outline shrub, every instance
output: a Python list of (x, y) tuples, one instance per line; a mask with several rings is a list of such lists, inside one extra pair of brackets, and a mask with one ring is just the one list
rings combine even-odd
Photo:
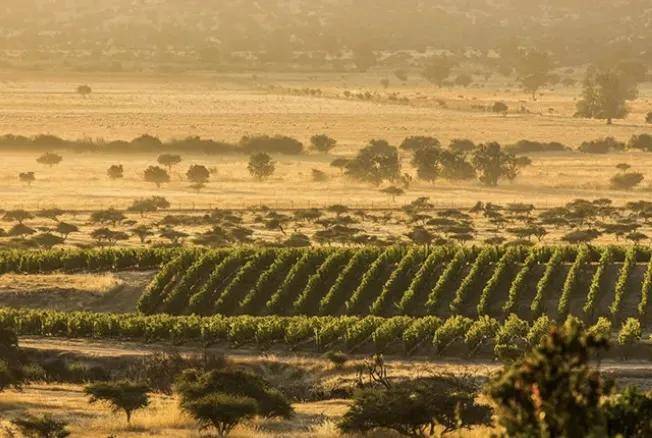
[(240, 146), (243, 152), (249, 154), (266, 153), (264, 154), (274, 153), (278, 153), (290, 155), (295, 155), (303, 153), (303, 144), (294, 138), (279, 135), (272, 137), (264, 135), (250, 137), (246, 136), (240, 140)]
[(610, 188), (617, 190), (630, 190), (639, 184), (644, 180), (644, 175), (639, 172), (630, 172), (626, 173), (620, 173), (615, 175), (611, 177), (610, 182)]
[(636, 319), (632, 318), (627, 318), (623, 323), (618, 334), (617, 341), (619, 345), (624, 346), (632, 346), (640, 340), (642, 335), (640, 322)]
[(600, 154), (604, 154), (612, 152), (619, 152), (625, 150), (625, 144), (616, 140), (612, 137), (606, 137), (606, 138), (583, 142), (578, 149), (581, 152), (585, 153)]
[(449, 318), (436, 330), (433, 339), (433, 344), (438, 354), (440, 354), (456, 342), (463, 340), (466, 333), (474, 322), (470, 319), (460, 315), (456, 315)]
[(370, 388), (358, 391), (354, 396), (352, 406), (338, 426), (344, 433), (359, 432), (364, 433), (383, 428), (393, 430), (407, 436), (430, 436), (437, 427), (442, 427), (442, 434), (476, 425), (486, 425), (490, 423), (491, 412), (489, 408), (475, 404), (475, 393), (461, 388), (455, 388), (453, 384), (442, 379), (420, 379), (408, 382), (382, 389)]
[(640, 437), (640, 438), (652, 436), (652, 401), (652, 397), (650, 393), (642, 393), (637, 387), (628, 387), (621, 393), (610, 397), (606, 399), (602, 407), (606, 418), (607, 432), (608, 436), (613, 437), (619, 436), (626, 437)]
[(12, 424), (16, 426), (25, 437), (34, 438), (65, 438), (71, 434), (66, 430), (67, 424), (65, 421), (57, 420), (48, 415), (44, 415), (39, 417), (23, 414), (22, 418), (12, 420)]
[(497, 358), (504, 360), (512, 359), (521, 355), (527, 346), (526, 341), (529, 330), (528, 322), (521, 319), (516, 314), (511, 314), (499, 329), (496, 334), (495, 346), (494, 350)]
[[(648, 152), (652, 151), (652, 135), (648, 134), (641, 134), (639, 135), (633, 135), (630, 139), (627, 145), (627, 149), (638, 149), (643, 151)], [(650, 122), (652, 123), (652, 119)]]
[(563, 152), (569, 150), (570, 148), (558, 142), (542, 142), (527, 140), (523, 139), (514, 144), (508, 145), (505, 148), (506, 151), (513, 154), (539, 153), (544, 152)]

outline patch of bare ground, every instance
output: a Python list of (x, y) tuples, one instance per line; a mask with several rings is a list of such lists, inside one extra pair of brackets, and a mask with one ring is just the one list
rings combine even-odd
[(135, 312), (138, 300), (144, 289), (151, 280), (155, 273), (151, 271), (140, 272), (134, 271), (100, 274), (68, 274), (28, 275), (7, 274), (0, 276), (0, 306), (11, 307), (22, 307), (40, 309), (44, 308), (61, 311), (73, 311), (114, 312), (120, 313)]

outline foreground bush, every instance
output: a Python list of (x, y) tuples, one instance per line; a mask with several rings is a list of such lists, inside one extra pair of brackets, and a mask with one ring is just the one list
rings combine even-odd
[(12, 420), (12, 424), (14, 424), (25, 437), (42, 438), (65, 438), (71, 434), (66, 429), (67, 423), (63, 421), (55, 419), (47, 415), (36, 417), (29, 415), (23, 415), (21, 418)]
[(488, 394), (497, 406), (498, 421), (509, 437), (571, 437), (604, 436), (605, 428), (604, 416), (600, 408), (600, 399), (609, 393), (610, 387), (601, 377), (598, 371), (589, 365), (590, 354), (606, 347), (606, 340), (583, 333), (578, 324), (572, 320), (561, 328), (554, 328), (542, 343), (524, 357), (502, 371), (491, 383), (488, 388)]
[(187, 402), (195, 401), (216, 394), (225, 394), (252, 399), (256, 402), (255, 414), (265, 417), (277, 417), (288, 418), (292, 415), (293, 411), (290, 403), (282, 393), (260, 377), (252, 374), (240, 371), (214, 370), (203, 374), (197, 370), (187, 370), (178, 377), (176, 388), (182, 399), (182, 406)]

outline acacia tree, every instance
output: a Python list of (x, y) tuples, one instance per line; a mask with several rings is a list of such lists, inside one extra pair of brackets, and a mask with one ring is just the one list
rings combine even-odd
[(613, 119), (621, 119), (626, 117), (629, 112), (627, 105), (627, 101), (637, 98), (638, 93), (637, 84), (623, 76), (623, 74), (614, 69), (608, 70), (599, 70), (594, 67), (588, 69), (584, 82), (582, 96), (577, 105), (576, 117), (581, 117), (607, 120), (607, 124), (612, 124)]
[(173, 166), (179, 164), (182, 160), (181, 156), (176, 154), (160, 154), (157, 160), (160, 165), (165, 166), (166, 166), (171, 173), (171, 171)]
[(133, 412), (139, 409), (143, 409), (149, 405), (149, 399), (148, 395), (149, 389), (146, 385), (125, 381), (120, 382), (103, 382), (89, 385), (84, 388), (84, 392), (89, 396), (90, 403), (103, 402), (109, 405), (114, 412), (123, 411), (127, 418), (127, 423), (130, 423)]
[(384, 140), (372, 140), (369, 145), (363, 148), (358, 152), (357, 156), (346, 165), (346, 174), (356, 179), (373, 183), (377, 186), (386, 180), (397, 180), (400, 176), (400, 164), (398, 150), (396, 147), (390, 145)]
[(275, 169), (275, 163), (268, 154), (262, 152), (251, 155), (247, 169), (251, 175), (260, 181), (270, 176), (274, 173)]
[(144, 177), (145, 181), (154, 183), (158, 187), (156, 188), (160, 188), (162, 184), (170, 182), (170, 176), (166, 170), (158, 166), (149, 166), (144, 172)]
[(472, 158), (472, 164), (478, 174), (479, 181), (488, 186), (497, 186), (499, 179), (502, 178), (514, 179), (518, 174), (521, 161), (514, 156), (501, 150), (501, 146), (495, 142), (480, 145), (474, 152)]
[(48, 152), (38, 157), (36, 160), (39, 164), (43, 164), (48, 166), (51, 167), (55, 165), (60, 163), (62, 161), (62, 157), (59, 155), (55, 153)]
[(516, 71), (518, 80), (524, 90), (531, 94), (532, 100), (536, 101), (536, 94), (539, 89), (552, 81), (552, 77), (550, 73), (553, 67), (553, 64), (549, 54), (547, 52), (534, 49), (521, 51), (517, 59)]

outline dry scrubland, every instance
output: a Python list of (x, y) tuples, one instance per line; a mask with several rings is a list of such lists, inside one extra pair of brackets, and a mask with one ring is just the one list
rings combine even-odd
[[(445, 144), (452, 138), (468, 138), (477, 142), (494, 140), (506, 144), (520, 140), (559, 141), (575, 148), (584, 141), (611, 135), (625, 142), (631, 135), (651, 132), (643, 117), (651, 108), (649, 86), (643, 86), (628, 118), (606, 127), (605, 122), (572, 118), (580, 87), (545, 90), (535, 103), (514, 85), (495, 79), (482, 88), (436, 88), (413, 76), (404, 86), (393, 78), (387, 91), (378, 84), (384, 74), (306, 74), (138, 76), (124, 74), (104, 75), (48, 75), (3, 73), (0, 80), (0, 132), (28, 135), (48, 133), (67, 138), (131, 139), (146, 132), (167, 139), (192, 135), (234, 141), (247, 134), (282, 134), (294, 136), (306, 144), (313, 133), (326, 133), (339, 140), (333, 156), (351, 156), (371, 138), (384, 138), (396, 145), (409, 135), (434, 135)], [(373, 186), (343, 178), (329, 164), (333, 157), (314, 154), (302, 156), (275, 156), (278, 163), (276, 174), (264, 184), (253, 181), (246, 170), (247, 157), (183, 154), (184, 161), (173, 170), (172, 182), (159, 190), (142, 179), (143, 168), (155, 163), (156, 154), (81, 154), (63, 151), (64, 162), (52, 168), (36, 164), (34, 153), (3, 153), (4, 165), (0, 175), (2, 208), (40, 208), (53, 205), (63, 208), (92, 209), (111, 206), (125, 207), (133, 198), (161, 194), (177, 208), (243, 207), (263, 203), (276, 207), (305, 207), (344, 203), (354, 206), (394, 206), (424, 195), (443, 206), (468, 206), (479, 200), (504, 203), (519, 201), (533, 202), (542, 207), (557, 205), (579, 197), (590, 198), (609, 196), (620, 202), (647, 197), (651, 189), (647, 180), (634, 192), (606, 191), (616, 164), (627, 161), (635, 170), (652, 176), (652, 155), (630, 152), (600, 156), (569, 153), (531, 155), (533, 162), (513, 184), (505, 183), (496, 188), (482, 187), (478, 182), (458, 183), (439, 181), (434, 185), (415, 181), (406, 195), (395, 203)], [(207, 187), (197, 195), (182, 178), (188, 165), (198, 163), (217, 170)], [(489, 105), (498, 100), (508, 103), (511, 112), (505, 117), (472, 108), (478, 105)], [(344, 90), (378, 92), (379, 101), (363, 101), (343, 97)], [(125, 179), (111, 182), (105, 175), (107, 166), (118, 163), (125, 165)], [(18, 182), (17, 173), (35, 170), (37, 181), (29, 188)], [(311, 169), (325, 170), (331, 177), (327, 183), (311, 181)], [(73, 91), (81, 83), (92, 85), (93, 93), (85, 99)], [(322, 90), (322, 97), (296, 95), (296, 91), (308, 87)], [(391, 92), (409, 98), (409, 103), (391, 103), (386, 98)], [(515, 112), (523, 105), (530, 114)], [(403, 168), (409, 169), (407, 153)]]

